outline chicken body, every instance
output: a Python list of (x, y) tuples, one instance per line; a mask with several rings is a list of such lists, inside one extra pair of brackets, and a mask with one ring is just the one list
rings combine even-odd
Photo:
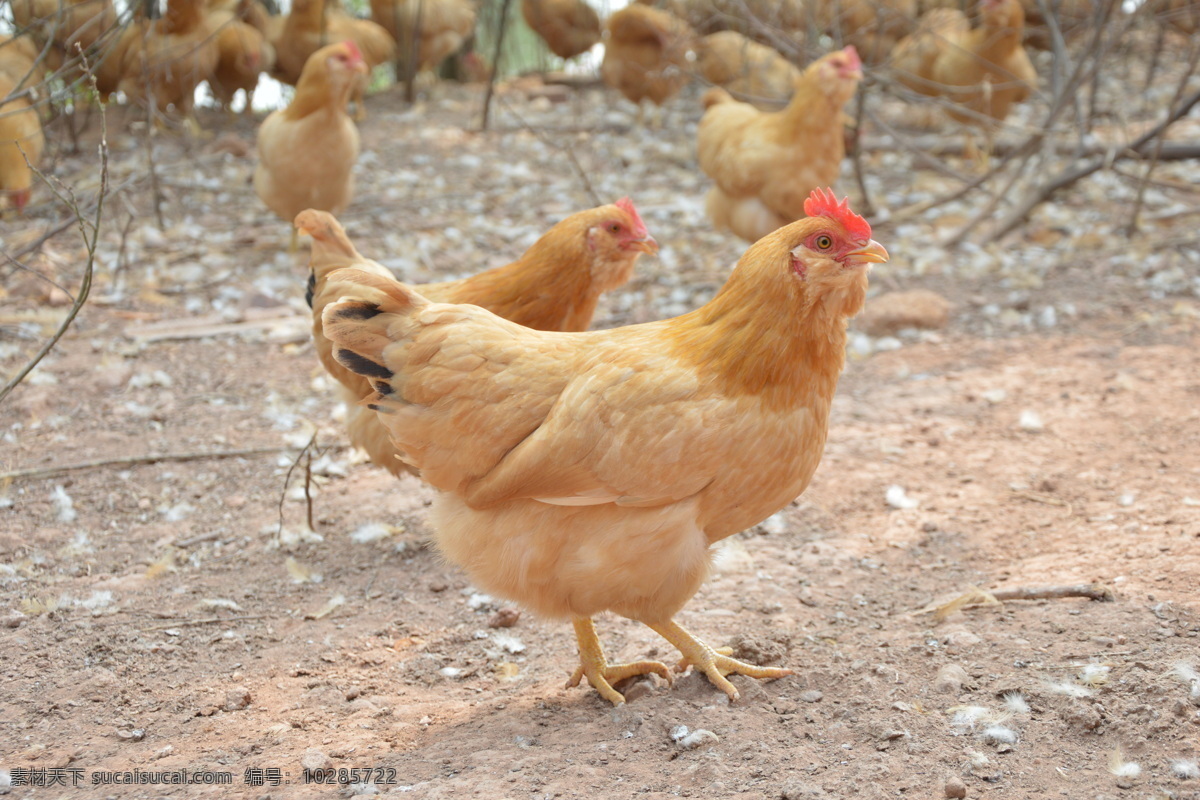
[[(873, 64), (881, 63), (898, 41), (913, 30), (919, 13), (919, 0), (819, 0), (814, 5), (814, 20), (818, 28), (831, 34), (840, 42), (854, 45), (865, 62)], [(932, 3), (926, 0), (923, 4), (927, 7)], [(931, 0), (936, 4), (945, 0)]]
[(254, 174), (255, 191), (266, 206), (290, 223), (300, 211), (310, 207), (338, 213), (351, 202), (354, 187), (353, 168), (359, 154), (359, 135), (355, 124), (346, 113), (348, 98), (356, 83), (366, 72), (366, 66), (357, 48), (349, 41), (321, 48), (311, 56), (302, 73), (293, 98), (287, 108), (273, 112), (261, 124), (257, 137), (259, 161)]
[(253, 97), (261, 73), (270, 70), (274, 65), (275, 51), (263, 32), (246, 20), (253, 15), (250, 0), (239, 3), (222, 2), (217, 4), (210, 3), (208, 14), (209, 23), (216, 35), (219, 56), (213, 75), (209, 82), (214, 97), (227, 109), (239, 90), (245, 93), (246, 101), (244, 113), (251, 113)]
[(702, 38), (698, 49), (698, 68), (704, 79), (761, 109), (777, 109), (785, 105), (792, 95), (793, 87), (801, 71), (772, 48), (758, 43), (734, 31), (721, 31)]
[[(28, 36), (11, 37), (0, 34), (0, 76), (9, 80), (13, 89), (17, 91), (40, 83), (44, 80), (47, 71), (45, 61), (42, 57), (41, 48)], [(0, 95), (0, 101), (8, 95)]]
[(1037, 74), (1022, 43), (1024, 12), (1019, 0), (981, 0), (982, 24), (972, 30), (965, 15), (954, 9), (936, 9), (923, 16), (916, 32), (896, 45), (891, 62), (897, 79), (915, 91), (930, 96), (944, 96), (962, 110), (947, 109), (947, 113), (957, 121), (982, 128), (990, 134), (994, 124), (1006, 118), (1013, 104), (1028, 98), (1037, 81)]
[(597, 12), (583, 0), (522, 0), (521, 10), (526, 23), (545, 41), (552, 52), (560, 58), (569, 59), (588, 51), (600, 40), (602, 33), (601, 23)]
[(584, 678), (615, 704), (624, 700), (610, 684), (634, 673), (668, 674), (662, 664), (607, 665), (589, 617), (608, 609), (643, 622), (670, 641), (733, 700), (738, 696), (726, 673), (778, 678), (789, 671), (754, 667), (719, 654), (671, 620), (708, 574), (713, 544), (767, 517), (804, 491), (822, 455), (833, 393), (844, 362), (845, 320), (864, 304), (867, 263), (887, 259), (864, 221), (828, 195), (814, 193), (809, 217), (775, 232), (748, 249), (722, 290), (705, 306), (679, 318), (612, 330), (569, 334), (530, 331), (473, 306), (432, 303), (405, 285), (359, 271), (335, 272), (331, 279), (359, 285), (323, 312), (325, 330), (344, 366), (370, 378), (376, 391), (364, 401), (389, 429), (398, 448), (440, 492), (432, 513), (438, 548), (482, 587), (547, 615), (573, 619), (582, 661), (572, 681)]
[(18, 29), (29, 31), (40, 45), (50, 41), (53, 45), (53, 55), (49, 56), (47, 67), (57, 69), (65, 58), (75, 56), (77, 46), (85, 52), (93, 51), (102, 38), (112, 39), (118, 25), (118, 15), (111, 0), (10, 0), (14, 21)]
[(617, 90), (629, 100), (639, 105), (639, 114), (643, 100), (648, 100), (659, 106), (677, 94), (690, 80), (690, 53), (695, 53), (695, 34), (687, 23), (667, 12), (646, 6), (633, 4), (618, 11), (608, 19), (605, 41), (605, 51), (600, 71), (605, 84)]
[[(29, 165), (38, 166), (44, 147), (44, 137), (40, 119), (36, 110), (26, 97), (18, 97), (0, 105), (0, 189), (6, 193), (10, 202), (19, 212), (23, 212), (31, 193), (33, 173)], [(0, 75), (0, 101), (17, 92), (17, 82), (4, 75)]]
[[(414, 287), (424, 296), (441, 302), (471, 303), (531, 329), (558, 331), (583, 331), (590, 325), (600, 295), (628, 283), (639, 255), (658, 249), (630, 201), (626, 200), (575, 214), (556, 224), (517, 261), (461, 280)], [(350, 440), (368, 453), (372, 462), (398, 475), (412, 470), (403, 462), (376, 414), (358, 403), (374, 391), (369, 381), (341, 365), (334, 356), (332, 343), (322, 333), (322, 311), (353, 287), (327, 280), (332, 271), (348, 265), (392, 280), (392, 273), (383, 266), (360, 255), (335, 219), (319, 212), (305, 211), (296, 219), (296, 227), (314, 236), (309, 302), (313, 310), (315, 343), (322, 365), (341, 384), (348, 409), (347, 428)]]
[(841, 107), (851, 98), (861, 78), (861, 65), (853, 46), (814, 61), (796, 81), (792, 97), (785, 109), (772, 113), (762, 112), (747, 103), (736, 102), (721, 88), (710, 89), (703, 99), (707, 108), (698, 128), (698, 151), (700, 167), (715, 182), (706, 199), (708, 213), (717, 229), (726, 229), (751, 242), (803, 215), (805, 199), (814, 188), (835, 182), (845, 150)]
[(372, 18), (391, 34), (397, 44), (397, 61), (401, 71), (406, 69), (411, 57), (411, 46), (419, 12), (420, 22), (416, 60), (418, 74), (432, 75), (446, 58), (459, 51), (474, 32), (476, 21), (476, 7), (470, 0), (370, 0)]

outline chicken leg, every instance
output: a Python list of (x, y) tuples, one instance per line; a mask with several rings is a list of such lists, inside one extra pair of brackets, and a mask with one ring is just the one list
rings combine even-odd
[(662, 624), (646, 624), (678, 648), (684, 657), (679, 669), (693, 665), (705, 673), (709, 680), (728, 695), (731, 701), (736, 701), (740, 695), (736, 688), (724, 677), (732, 672), (760, 679), (773, 679), (793, 674), (790, 669), (762, 667), (739, 661), (697, 639), (672, 620)]
[(625, 702), (623, 695), (612, 688), (612, 684), (637, 675), (653, 673), (663, 677), (669, 685), (673, 683), (673, 678), (666, 665), (656, 661), (642, 661), (625, 664), (608, 665), (591, 618), (575, 618), (573, 622), (578, 643), (581, 664), (566, 684), (567, 689), (578, 685), (585, 676), (590, 684), (603, 697), (618, 706)]

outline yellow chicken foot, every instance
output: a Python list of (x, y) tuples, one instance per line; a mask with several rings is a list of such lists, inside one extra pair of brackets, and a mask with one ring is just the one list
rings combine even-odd
[(736, 701), (740, 695), (736, 688), (724, 676), (735, 673), (762, 679), (773, 679), (793, 674), (790, 669), (762, 667), (742, 662), (730, 657), (731, 649), (727, 648), (716, 650), (693, 636), (673, 621), (661, 624), (649, 624), (649, 626), (677, 648), (685, 656), (680, 663), (681, 670), (692, 664), (705, 673), (709, 680), (728, 695), (731, 701)]
[(585, 676), (590, 684), (603, 697), (618, 706), (625, 702), (623, 695), (612, 688), (613, 684), (634, 676), (653, 673), (663, 677), (669, 685), (673, 683), (673, 678), (666, 665), (656, 661), (644, 661), (613, 665), (608, 664), (590, 618), (578, 618), (573, 620), (578, 643), (581, 664), (566, 684), (567, 688), (576, 687)]

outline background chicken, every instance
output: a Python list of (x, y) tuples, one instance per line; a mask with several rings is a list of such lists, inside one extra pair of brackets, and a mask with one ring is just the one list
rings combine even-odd
[[(398, 79), (406, 81), (423, 74), (426, 82), (434, 80), (434, 73), (444, 60), (461, 49), (468, 38), (472, 37), (476, 23), (476, 6), (469, 0), (370, 0), (372, 18), (391, 34), (397, 43), (397, 65)], [(416, 57), (416, 75), (407, 75), (406, 71), (412, 58), (411, 50), (414, 28), (417, 24), (418, 6), (420, 7), (420, 24)]]
[(786, 104), (800, 75), (800, 70), (771, 48), (753, 41), (734, 31), (721, 31), (704, 37), (699, 41), (697, 65), (700, 73), (708, 82), (725, 89), (738, 99), (752, 104), (761, 109), (776, 109)]
[(324, 309), (324, 328), (344, 366), (370, 379), (376, 391), (364, 401), (390, 430), (397, 447), (440, 492), (431, 511), (438, 548), (483, 590), (509, 598), (547, 616), (573, 619), (582, 661), (571, 682), (584, 678), (615, 705), (624, 699), (611, 685), (636, 674), (670, 675), (660, 662), (608, 665), (590, 618), (607, 610), (648, 624), (734, 700), (739, 696), (727, 673), (769, 678), (790, 674), (786, 669), (760, 668), (717, 653), (672, 620), (708, 574), (713, 544), (770, 516), (805, 490), (822, 455), (832, 397), (845, 360), (846, 318), (862, 308), (867, 285), (866, 264), (887, 260), (866, 222), (828, 194), (813, 192), (805, 218), (773, 233), (747, 250), (722, 290), (704, 307), (678, 318), (612, 330), (567, 334), (530, 331), (474, 306), (434, 304), (401, 283), (353, 269), (332, 274), (348, 297)]
[[(354, 187), (353, 168), (359, 153), (359, 135), (355, 124), (346, 113), (348, 97), (367, 69), (361, 54), (353, 42), (347, 41), (322, 48), (311, 56), (302, 73), (294, 96), (286, 109), (274, 111), (261, 124), (257, 137), (259, 162), (254, 174), (255, 191), (266, 206), (290, 223), (300, 211), (309, 207), (338, 213), (351, 202)], [(293, 227), (291, 247), (295, 248), (295, 231)]]
[(47, 54), (46, 64), (51, 69), (57, 69), (65, 59), (75, 56), (77, 46), (87, 53), (91, 52), (94, 56), (99, 44), (115, 42), (118, 22), (118, 16), (111, 0), (10, 0), (13, 18), (18, 29), (28, 31), (39, 45), (49, 43), (53, 46)]
[(272, 43), (276, 51), (276, 63), (272, 75), (285, 83), (296, 85), (310, 56), (319, 49), (333, 42), (354, 41), (368, 70), (356, 83), (349, 99), (355, 103), (358, 117), (364, 117), (363, 100), (367, 86), (366, 76), (376, 67), (395, 58), (395, 42), (387, 31), (371, 20), (359, 19), (346, 14), (334, 0), (294, 0), (291, 11), (283, 20), (279, 40)]
[(943, 96), (952, 103), (946, 110), (953, 119), (983, 129), (990, 142), (995, 124), (1006, 118), (1013, 104), (1027, 98), (1037, 82), (1037, 75), (1022, 43), (1024, 12), (1019, 0), (981, 0), (982, 24), (972, 30), (965, 15), (955, 9), (936, 9), (923, 16), (916, 31), (896, 45), (891, 63), (898, 80), (915, 91), (930, 96)]
[(729, 230), (751, 242), (803, 215), (806, 195), (816, 187), (836, 181), (845, 151), (842, 107), (852, 97), (862, 76), (860, 59), (852, 46), (815, 60), (797, 80), (791, 101), (783, 110), (767, 114), (746, 103), (735, 102), (722, 88), (710, 89), (704, 96), (706, 110), (698, 128), (698, 150), (700, 167), (716, 184), (707, 194), (707, 210), (716, 228)]
[(605, 84), (619, 91), (629, 100), (639, 106), (638, 121), (642, 119), (644, 99), (659, 106), (679, 92), (689, 80), (696, 39), (695, 34), (687, 23), (667, 12), (647, 6), (634, 4), (614, 13), (608, 20), (605, 41), (605, 52), (601, 67), (601, 76)]
[[(818, 0), (813, 5), (814, 21), (819, 30), (827, 32), (839, 42), (854, 45), (863, 60), (870, 64), (883, 62), (897, 42), (913, 30), (919, 13), (918, 0)], [(926, 0), (923, 4), (926, 8), (949, 3), (957, 4), (956, 0)]]
[(230, 9), (227, 5), (209, 10), (209, 22), (216, 33), (219, 56), (213, 75), (209, 82), (214, 96), (224, 107), (229, 108), (238, 89), (243, 91), (246, 99), (244, 114), (252, 111), (253, 95), (261, 73), (270, 69), (274, 63), (274, 47), (267, 42), (264, 34), (252, 25), (242, 20), (243, 8), (250, 3), (245, 2)]
[(765, 44), (776, 45), (782, 40), (798, 45), (804, 41), (811, 16), (802, 0), (636, 0), (642, 4), (659, 7), (686, 21), (695, 31), (705, 34), (728, 30), (733, 30)]
[(96, 70), (97, 87), (103, 96), (121, 90), (132, 102), (151, 103), (162, 111), (173, 105), (178, 115), (195, 130), (199, 128), (192, 114), (196, 87), (212, 77), (219, 57), (215, 31), (210, 23), (202, 0), (168, 0), (166, 12), (160, 20), (137, 20), (127, 28)]
[[(28, 36), (11, 37), (0, 34), (0, 75), (8, 79), (16, 91), (36, 85), (44, 79), (47, 71), (45, 60), (41, 58), (41, 48)], [(7, 92), (0, 96), (1, 101), (7, 96)]]
[(569, 59), (588, 51), (601, 39), (602, 31), (599, 17), (594, 9), (583, 0), (522, 0), (521, 10), (526, 23), (545, 41), (552, 52), (560, 58)]
[[(600, 295), (628, 283), (639, 254), (658, 249), (631, 201), (627, 197), (615, 203), (571, 215), (551, 228), (519, 260), (461, 280), (414, 287), (424, 296), (437, 301), (474, 304), (531, 329), (558, 331), (583, 331), (589, 327)], [(337, 221), (327, 214), (309, 210), (296, 219), (297, 228), (314, 236), (309, 298), (314, 320), (314, 337), (321, 362), (343, 388), (348, 407), (347, 424), (350, 440), (369, 454), (372, 462), (398, 475), (410, 469), (401, 460), (376, 414), (357, 403), (374, 391), (368, 380), (342, 366), (333, 355), (332, 345), (322, 332), (322, 311), (352, 287), (327, 280), (332, 270), (349, 265), (391, 279), (391, 271), (360, 256)]]
[(38, 166), (44, 146), (43, 131), (37, 111), (26, 97), (16, 97), (6, 102), (2, 101), (18, 91), (17, 82), (0, 73), (0, 186), (11, 203), (19, 212), (23, 212), (31, 193), (33, 175), (30, 165)]

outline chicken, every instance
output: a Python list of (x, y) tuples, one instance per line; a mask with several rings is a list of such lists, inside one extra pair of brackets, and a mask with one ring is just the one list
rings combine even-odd
[(983, 129), (990, 145), (993, 127), (1006, 118), (1013, 104), (1027, 99), (1037, 82), (1037, 74), (1022, 43), (1024, 15), (1020, 0), (981, 0), (982, 24), (972, 30), (965, 15), (955, 9), (937, 9), (924, 15), (914, 33), (897, 44), (892, 56), (892, 68), (898, 80), (915, 91), (930, 96), (944, 96), (951, 102), (946, 112), (957, 121)]
[[(0, 33), (0, 76), (8, 79), (15, 91), (38, 85), (45, 79), (47, 71), (41, 48), (28, 36), (10, 37)], [(8, 95), (0, 95), (0, 100)]]
[[(570, 216), (549, 229), (519, 260), (461, 280), (414, 287), (426, 297), (441, 302), (472, 303), (524, 326), (540, 330), (579, 331), (588, 329), (601, 293), (623, 286), (630, 278), (637, 258), (644, 252), (655, 252), (658, 248), (629, 198)], [(298, 215), (295, 227), (314, 236), (309, 296), (314, 318), (314, 337), (321, 363), (342, 386), (348, 408), (347, 427), (351, 441), (369, 454), (372, 462), (398, 475), (408, 471), (374, 412), (356, 404), (373, 391), (369, 381), (343, 367), (334, 357), (330, 341), (323, 335), (321, 317), (324, 307), (342, 295), (344, 286), (327, 280), (330, 271), (348, 265), (391, 279), (392, 273), (383, 266), (360, 256), (337, 221), (325, 213), (310, 210)]]
[(361, 54), (368, 71), (355, 84), (349, 100), (355, 104), (358, 118), (364, 117), (363, 97), (367, 86), (366, 76), (376, 67), (395, 58), (395, 42), (387, 31), (371, 20), (358, 19), (346, 14), (334, 0), (294, 0), (291, 12), (284, 18), (279, 40), (272, 43), (276, 50), (276, 63), (272, 75), (285, 83), (296, 85), (310, 56), (322, 47), (334, 42), (353, 41)]
[(699, 167), (716, 183), (705, 198), (709, 215), (717, 229), (728, 229), (748, 241), (754, 241), (803, 215), (808, 192), (837, 180), (845, 150), (842, 108), (853, 95), (862, 76), (860, 61), (853, 46), (826, 55), (808, 66), (794, 84), (794, 94), (785, 109), (767, 114), (748, 104), (735, 101), (722, 88), (709, 89), (704, 98), (706, 109), (698, 128)]
[[(416, 80), (420, 75), (426, 83), (435, 80), (434, 73), (446, 58), (459, 51), (474, 32), (476, 23), (476, 7), (470, 0), (370, 0), (371, 17), (386, 29), (396, 41), (398, 79), (404, 81)], [(413, 57), (411, 50), (418, 14), (420, 18), (416, 59), (416, 75), (407, 75), (408, 66)]]
[(686, 21), (697, 32), (707, 34), (727, 30), (738, 32), (764, 44), (775, 46), (782, 40), (797, 45), (803, 44), (809, 23), (809, 15), (802, 0), (636, 0), (642, 4), (659, 7)]
[(214, 72), (209, 82), (214, 96), (224, 107), (229, 108), (238, 89), (244, 92), (246, 100), (243, 113), (251, 113), (254, 93), (261, 73), (270, 69), (274, 62), (274, 47), (267, 42), (264, 34), (257, 28), (241, 19), (238, 9), (219, 8), (209, 12), (209, 21), (216, 33), (219, 56)]
[[(272, 112), (261, 124), (257, 137), (259, 161), (254, 174), (255, 191), (267, 207), (290, 223), (301, 210), (312, 208), (338, 213), (348, 205), (353, 195), (353, 167), (358, 158), (360, 142), (356, 125), (346, 113), (348, 97), (368, 68), (354, 42), (346, 41), (319, 49), (309, 58), (300, 77), (295, 94), (287, 108)], [(291, 247), (295, 250), (296, 236), (293, 227)]]
[[(41, 123), (37, 111), (25, 95), (0, 103), (0, 187), (18, 212), (23, 212), (30, 198), (33, 176), (30, 165), (37, 166), (44, 148), (44, 138)], [(17, 82), (0, 73), (0, 101), (18, 93)]]
[(362, 402), (387, 426), (399, 451), (440, 491), (430, 511), (438, 549), (484, 591), (513, 600), (544, 616), (573, 620), (581, 661), (568, 685), (584, 679), (615, 705), (624, 701), (612, 684), (637, 674), (670, 674), (661, 662), (608, 665), (590, 618), (607, 610), (644, 623), (664, 637), (734, 701), (739, 693), (726, 674), (776, 679), (790, 670), (749, 665), (714, 650), (672, 620), (706, 578), (715, 543), (767, 518), (805, 490), (822, 456), (834, 390), (845, 360), (846, 320), (865, 303), (867, 265), (888, 258), (864, 220), (827, 192), (815, 191), (806, 203), (808, 217), (774, 232), (747, 250), (721, 291), (702, 308), (677, 318), (611, 330), (577, 333), (534, 332), (473, 306), (434, 303), (395, 280), (358, 270), (338, 270), (329, 279), (341, 285), (342, 299), (324, 308), (322, 324), (343, 366), (369, 379), (376, 390)]
[(178, 114), (192, 129), (199, 129), (192, 114), (196, 87), (211, 78), (220, 55), (214, 30), (208, 19), (202, 0), (168, 0), (167, 10), (162, 19), (137, 21), (128, 27), (97, 70), (97, 86), (103, 95), (120, 90), (133, 102), (152, 103), (157, 110), (173, 106)]
[(91, 51), (105, 40), (115, 41), (115, 34), (118, 29), (118, 16), (112, 0), (10, 0), (14, 21), (18, 29), (30, 31), (39, 45), (49, 42), (53, 45), (47, 64), (50, 69), (58, 69), (63, 59), (75, 56), (77, 46), (85, 52)]
[[(819, 0), (814, 5), (814, 21), (819, 29), (827, 32), (840, 42), (854, 45), (865, 63), (876, 64), (884, 61), (898, 40), (912, 31), (919, 13), (918, 0)], [(948, 0), (933, 0), (940, 3)], [(931, 4), (926, 0), (924, 5)]]
[(543, 39), (554, 54), (563, 59), (569, 59), (588, 51), (600, 40), (602, 31), (598, 14), (585, 0), (522, 0), (521, 10), (524, 19), (531, 29)]
[(771, 48), (753, 41), (734, 31), (722, 31), (703, 37), (700, 41), (697, 63), (700, 74), (709, 82), (725, 89), (736, 97), (742, 98), (761, 109), (776, 109), (786, 104), (791, 96), (794, 83), (800, 77), (800, 70)]
[(605, 84), (617, 90), (639, 107), (638, 122), (642, 120), (643, 100), (648, 100), (660, 107), (688, 83), (696, 40), (694, 32), (684, 21), (665, 11), (637, 4), (618, 10), (608, 19), (605, 41), (605, 51), (600, 71)]

